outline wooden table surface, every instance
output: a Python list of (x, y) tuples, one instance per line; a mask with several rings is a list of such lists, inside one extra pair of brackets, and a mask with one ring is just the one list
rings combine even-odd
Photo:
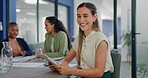
[[(48, 67), (43, 65), (43, 66), (38, 67), (28, 66), (21, 67), (17, 66), (19, 67), (14, 66), (12, 70), (6, 73), (1, 74), (0, 72), (0, 78), (68, 78), (64, 75), (62, 75), (57, 72), (52, 72)], [(21, 63), (42, 63), (42, 65), (44, 61), (45, 62), (44, 60), (39, 60), (31, 59), (31, 60), (24, 62), (18, 62)]]
[(50, 71), (51, 70), (47, 67), (40, 67), (42, 68), (34, 67), (35, 68), (27, 67), (15, 67), (12, 69), (13, 70), (6, 73), (0, 74), (0, 78), (68, 78), (64, 75), (60, 75), (58, 72), (54, 72)]

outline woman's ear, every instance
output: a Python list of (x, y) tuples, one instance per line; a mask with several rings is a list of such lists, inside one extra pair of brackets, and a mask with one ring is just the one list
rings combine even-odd
[(53, 29), (55, 25), (56, 24), (52, 24)]
[(51, 25), (53, 32), (55, 28), (55, 24), (52, 24), (53, 25)]
[(97, 14), (96, 14), (94, 15), (93, 16), (93, 22), (94, 20), (94, 23), (97, 18)]

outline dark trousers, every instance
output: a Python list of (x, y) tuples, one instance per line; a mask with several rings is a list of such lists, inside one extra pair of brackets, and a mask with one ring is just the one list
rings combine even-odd
[(102, 78), (112, 78), (112, 74), (109, 70), (108, 72), (105, 72)]

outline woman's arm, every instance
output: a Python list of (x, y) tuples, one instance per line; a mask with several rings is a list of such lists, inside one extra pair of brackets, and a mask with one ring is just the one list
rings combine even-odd
[(67, 65), (73, 60), (76, 55), (76, 53), (72, 47), (70, 51), (68, 54), (63, 60), (61, 63), (62, 64), (67, 64)]
[[(67, 56), (59, 62), (59, 65), (68, 65), (74, 58), (76, 54), (73, 48), (71, 48), (71, 49)], [(55, 65), (51, 65), (49, 61), (48, 63), (49, 67), (52, 71), (56, 71)]]
[(85, 77), (102, 77), (104, 73), (106, 62), (107, 53), (108, 45), (106, 41), (102, 41), (98, 46), (97, 50), (96, 51), (95, 64), (95, 68), (87, 69), (80, 69), (72, 68), (68, 66), (64, 65), (58, 65), (57, 68), (61, 74), (69, 74)]
[(22, 52), (26, 51), (26, 56), (31, 56), (33, 52), (32, 51), (27, 43), (24, 39), (20, 38), (16, 39), (18, 40), (18, 44), (19, 43), (22, 50)]

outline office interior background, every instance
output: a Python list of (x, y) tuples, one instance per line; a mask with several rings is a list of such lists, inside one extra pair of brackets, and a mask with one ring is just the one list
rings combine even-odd
[[(102, 32), (107, 36), (110, 42), (111, 48), (112, 49), (113, 49), (114, 43), (113, 39), (114, 37), (114, 27), (113, 23), (114, 7), (113, 9), (114, 0), (57, 0), (58, 2), (58, 7), (59, 8), (55, 7), (55, 0), (1, 0), (0, 3), (0, 40), (7, 38), (7, 26), (9, 22), (17, 22), (19, 26), (19, 33), (18, 37), (24, 38), (28, 43), (29, 44), (39, 43), (44, 42), (45, 38), (45, 34), (46, 32), (44, 22), (46, 17), (49, 16), (55, 16), (55, 9), (57, 9), (57, 16), (59, 20), (61, 20), (69, 33), (71, 38), (72, 43), (78, 34), (78, 26), (76, 20), (76, 9), (79, 4), (83, 2), (91, 2), (95, 4), (98, 10), (98, 16)], [(121, 78), (131, 78), (131, 63), (132, 59), (130, 62), (127, 62), (127, 53), (131, 52), (131, 48), (132, 47), (128, 46), (123, 47), (123, 46), (125, 42), (121, 36), (126, 33), (131, 32), (132, 28), (132, 22), (131, 20), (132, 12), (131, 8), (132, 4), (132, 0), (117, 0), (117, 44), (118, 49), (122, 56), (121, 68), (120, 75)], [(142, 65), (146, 70), (148, 76), (148, 59), (147, 55), (148, 49), (148, 38), (146, 34), (147, 34), (148, 24), (147, 20), (148, 20), (147, 16), (148, 12), (148, 4), (147, 6), (148, 1), (146, 0), (135, 0), (136, 2), (136, 27), (135, 25), (137, 35), (136, 36), (136, 56), (137, 66)], [(141, 78), (142, 77), (142, 73), (138, 71), (139, 68), (137, 68), (137, 73), (137, 78)]]

